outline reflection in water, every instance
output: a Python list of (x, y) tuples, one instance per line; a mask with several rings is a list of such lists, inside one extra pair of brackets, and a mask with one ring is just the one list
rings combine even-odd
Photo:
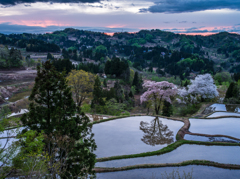
[(214, 104), (206, 108), (203, 112), (203, 114), (207, 114), (218, 111), (234, 112), (236, 112), (234, 113), (240, 112), (240, 105), (238, 104)]
[(226, 111), (229, 112), (239, 112), (239, 108), (240, 106), (238, 105), (225, 105), (226, 107)]
[(170, 144), (171, 143), (174, 141), (173, 136), (173, 131), (170, 130), (167, 125), (163, 125), (161, 120), (157, 117), (155, 119), (151, 121), (151, 123), (141, 121), (140, 124), (140, 131), (141, 129), (144, 133), (144, 135), (142, 139), (141, 140), (145, 143), (149, 145), (155, 146), (156, 145)]

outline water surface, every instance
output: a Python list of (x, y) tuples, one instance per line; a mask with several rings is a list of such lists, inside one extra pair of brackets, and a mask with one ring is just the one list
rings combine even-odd
[(211, 142), (223, 142), (236, 143), (240, 143), (240, 140), (236, 140), (225, 137), (210, 137), (202, 136), (194, 135), (186, 134), (184, 137), (184, 139), (189, 140), (196, 141)]
[(129, 159), (113, 160), (112, 161), (100, 162), (96, 163), (95, 167), (120, 167), (133, 165), (144, 164), (166, 163), (177, 163), (182, 162), (188, 160), (207, 160), (221, 163), (230, 164), (236, 164), (240, 165), (240, 161), (239, 156), (240, 147), (238, 146), (212, 146), (196, 145), (192, 145), (186, 144), (179, 147), (173, 151), (165, 154), (146, 157), (133, 158)]
[(137, 117), (131, 117), (119, 119), (114, 120), (93, 125), (93, 132), (95, 135), (94, 137), (97, 145), (97, 149), (95, 152), (97, 158), (114, 156), (118, 155), (122, 155), (133, 154), (152, 151), (158, 150), (176, 141), (175, 137), (179, 129), (183, 126), (183, 122), (176, 121), (160, 118), (156, 121), (155, 117), (145, 116), (139, 116)]
[(12, 143), (13, 142), (17, 141), (18, 139), (13, 138), (24, 128), (18, 128), (16, 129), (7, 130), (3, 131), (0, 135), (0, 138), (3, 138), (1, 139), (0, 140), (0, 148), (3, 148), (6, 144), (6, 147), (10, 146)]
[(216, 112), (212, 114), (207, 117), (208, 118), (218, 117), (225, 116), (239, 116), (240, 118), (240, 113), (226, 112)]
[(125, 171), (113, 172), (101, 173), (97, 173), (97, 179), (163, 179), (161, 178), (165, 179), (167, 178), (165, 173), (166, 171), (167, 175), (168, 175), (174, 171), (175, 174), (177, 170), (182, 178), (184, 171), (186, 174), (191, 173), (192, 173), (192, 177), (195, 179), (224, 179), (228, 178), (235, 179), (239, 179), (240, 177), (240, 170), (234, 170), (218, 168), (214, 167), (202, 166), (188, 165), (190, 166), (176, 167), (171, 167), (155, 168), (137, 169)]
[(205, 109), (212, 112), (218, 111), (233, 112), (240, 112), (240, 105), (238, 104), (214, 104), (210, 106)]
[(218, 135), (224, 135), (231, 136), (236, 138), (240, 138), (240, 118), (221, 118), (217, 119), (189, 119), (190, 123), (190, 126), (189, 131), (193, 133), (197, 133), (214, 135), (220, 134)]

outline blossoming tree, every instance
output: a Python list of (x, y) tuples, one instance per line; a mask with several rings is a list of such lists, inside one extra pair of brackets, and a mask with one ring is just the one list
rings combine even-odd
[(162, 105), (164, 101), (166, 101), (170, 103), (172, 103), (172, 98), (176, 95), (177, 91), (177, 89), (175, 85), (166, 81), (159, 82), (155, 82), (150, 81), (146, 82), (143, 85), (144, 88), (147, 88), (147, 91), (140, 97), (141, 103), (146, 101), (151, 102), (157, 115), (158, 115)]
[(194, 79), (196, 80), (191, 80), (191, 85), (188, 86), (188, 91), (190, 94), (197, 95), (201, 95), (199, 96), (203, 99), (211, 99), (217, 97), (219, 94), (217, 90), (217, 88), (211, 75), (209, 74), (205, 74), (203, 75), (199, 75)]
[(187, 88), (179, 89), (178, 93), (181, 99), (177, 101), (185, 103), (187, 104), (189, 103), (193, 104), (198, 102), (198, 98), (200, 97), (202, 101), (206, 99), (212, 99), (218, 96), (219, 94), (217, 90), (217, 88), (211, 75), (209, 74), (205, 74), (203, 75), (199, 75), (194, 79), (196, 80), (191, 80), (191, 85), (188, 85)]

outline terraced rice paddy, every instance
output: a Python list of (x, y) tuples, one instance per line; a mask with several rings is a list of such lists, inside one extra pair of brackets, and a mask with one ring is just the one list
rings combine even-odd
[[(154, 179), (167, 178), (167, 176), (178, 173), (182, 176), (185, 174), (195, 179), (207, 179), (218, 178), (222, 179), (229, 178), (234, 179), (240, 178), (240, 160), (239, 156), (240, 144), (240, 118), (236, 117), (224, 117), (225, 113), (229, 114), (230, 112), (215, 112), (210, 117), (203, 119), (184, 119), (174, 120), (149, 116), (141, 116), (129, 117), (118, 119), (110, 119), (94, 125), (92, 129), (97, 146), (95, 153), (97, 157), (97, 162), (94, 169), (97, 173), (97, 178), (112, 179), (128, 178), (135, 179), (139, 179), (150, 178)], [(227, 111), (226, 106), (214, 104), (216, 110), (223, 111)], [(231, 114), (238, 115), (238, 108), (234, 108), (235, 113), (231, 110)], [(221, 117), (219, 118), (210, 118), (213, 116)], [(180, 137), (183, 134), (185, 141)]]

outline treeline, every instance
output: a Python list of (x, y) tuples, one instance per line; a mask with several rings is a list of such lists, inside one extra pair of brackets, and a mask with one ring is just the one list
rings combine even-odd
[(25, 48), (26, 46), (26, 51), (29, 52), (59, 52), (61, 51), (59, 47), (60, 46), (56, 46), (58, 45), (52, 43), (48, 43), (43, 41), (32, 39), (34, 40), (28, 40), (25, 42), (19, 41), (22, 43), (22, 47), (20, 48)]
[[(110, 62), (110, 60), (106, 62), (105, 66), (105, 70), (104, 70), (106, 74), (113, 75), (115, 75), (115, 77), (119, 77), (129, 75), (130, 75), (129, 72), (130, 74), (129, 70), (129, 66), (127, 62), (115, 57), (116, 58), (113, 58)], [(127, 74), (125, 75), (125, 73), (129, 73)]]
[(76, 69), (75, 65), (71, 64), (73, 63), (68, 59), (55, 59), (51, 60), (53, 65), (58, 72), (61, 72), (66, 71), (67, 75), (71, 70)]
[(102, 67), (99, 63), (98, 65), (93, 63), (81, 63), (75, 68), (78, 70), (85, 70), (83, 71), (94, 73), (92, 74), (102, 73), (104, 72), (103, 65)]
[(6, 45), (15, 46), (21, 48), (26, 48), (26, 51), (31, 52), (60, 52), (60, 48), (58, 45), (41, 40), (36, 39), (32, 39), (32, 38), (31, 34), (27, 34), (15, 35), (14, 34), (7, 36), (2, 34), (1, 36), (0, 34), (0, 43)]
[(213, 66), (214, 66), (214, 62), (208, 59), (199, 57), (199, 56), (192, 55), (192, 56), (185, 59), (184, 58), (176, 63), (170, 63), (170, 64), (166, 66), (165, 71), (173, 75), (180, 75), (181, 78), (189, 76), (191, 72), (200, 72), (201, 74), (208, 73), (215, 74)]
[(92, 63), (80, 63), (77, 65), (72, 64), (72, 62), (68, 59), (52, 59), (50, 60), (56, 69), (57, 71), (61, 72), (66, 71), (67, 75), (71, 70), (75, 69), (76, 70), (83, 70), (87, 72), (90, 72), (94, 74), (101, 73), (105, 72), (104, 71), (103, 67), (101, 65), (97, 65)]

